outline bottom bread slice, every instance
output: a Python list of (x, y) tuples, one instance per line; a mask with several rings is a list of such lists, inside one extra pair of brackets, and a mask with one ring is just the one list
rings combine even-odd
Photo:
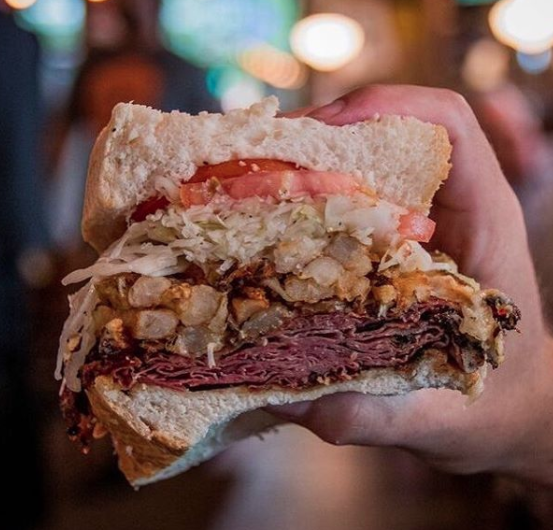
[(375, 395), (396, 395), (423, 388), (446, 388), (459, 391), (472, 397), (481, 393), (484, 370), (468, 374), (447, 363), (447, 355), (432, 349), (400, 369), (380, 368), (367, 370), (353, 380), (318, 386), (303, 390), (280, 389), (252, 390), (244, 386), (202, 391), (179, 391), (151, 385), (139, 384), (124, 392), (109, 376), (98, 376), (87, 392), (94, 414), (111, 434), (119, 460), (119, 467), (133, 486), (141, 486), (176, 475), (212, 457), (234, 442), (264, 431), (278, 424), (279, 420), (261, 409), (267, 405), (276, 405), (311, 400), (333, 393), (351, 391)]

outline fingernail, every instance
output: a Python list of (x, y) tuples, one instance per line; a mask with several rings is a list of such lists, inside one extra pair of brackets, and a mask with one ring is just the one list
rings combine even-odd
[(290, 111), (282, 111), (277, 113), (276, 116), (278, 118), (290, 118), (303, 117), (309, 115), (310, 112), (317, 108), (316, 106), (312, 105), (313, 106), (304, 107)]
[(311, 407), (311, 402), (300, 402), (296, 403), (284, 405), (270, 405), (264, 408), (266, 411), (273, 415), (283, 419), (293, 421), (305, 416)]
[(341, 113), (346, 107), (346, 102), (342, 99), (338, 99), (309, 113), (307, 116), (318, 120), (325, 121), (330, 119)]

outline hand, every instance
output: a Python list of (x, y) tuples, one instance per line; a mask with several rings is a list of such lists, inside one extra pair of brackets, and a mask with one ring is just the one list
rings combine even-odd
[(471, 109), (461, 96), (451, 91), (410, 86), (371, 86), (357, 90), (322, 108), (311, 110), (309, 115), (332, 125), (342, 125), (367, 119), (376, 114), (412, 115), (424, 121), (445, 125), (453, 145), (452, 170), (449, 178), (436, 195), (431, 217), (438, 223), (432, 245), (456, 259), (462, 273), (474, 277), (485, 287), (498, 288), (513, 298), (523, 313), (519, 336), (511, 332), (506, 342), (506, 360), (499, 369), (488, 375), (483, 395), (471, 405), (459, 393), (446, 390), (422, 390), (402, 396), (380, 397), (350, 393), (336, 394), (311, 402), (271, 408), (273, 414), (305, 426), (323, 439), (335, 444), (357, 444), (401, 447), (409, 450), (442, 469), (463, 473), (494, 471), (553, 484), (553, 343), (548, 337), (543, 324), (539, 293), (529, 251), (521, 208), (505, 178), (494, 154)]

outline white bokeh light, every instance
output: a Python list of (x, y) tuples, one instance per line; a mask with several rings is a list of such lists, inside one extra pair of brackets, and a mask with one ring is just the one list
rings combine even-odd
[(354, 20), (341, 14), (332, 14), (328, 13), (312, 15), (301, 20), (294, 26), (290, 39), (291, 48), (298, 58), (316, 70), (325, 71), (336, 70), (344, 66), (356, 57), (362, 49), (365, 41), (364, 31), (360, 24)]
[(245, 108), (261, 100), (265, 96), (263, 86), (258, 82), (252, 79), (243, 79), (238, 82), (227, 87), (224, 91), (221, 97), (221, 107), (224, 112), (239, 108)]
[(542, 53), (553, 45), (553, 0), (501, 0), (490, 9), (489, 22), (494, 36), (501, 42), (523, 53), (532, 54)]

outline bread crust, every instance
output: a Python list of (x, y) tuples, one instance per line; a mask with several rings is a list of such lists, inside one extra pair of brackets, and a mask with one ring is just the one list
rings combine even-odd
[(194, 392), (173, 390), (139, 383), (129, 391), (123, 391), (109, 376), (99, 376), (87, 392), (94, 414), (111, 434), (119, 460), (119, 466), (131, 484), (141, 486), (176, 475), (212, 457), (233, 442), (263, 431), (277, 423), (276, 419), (259, 409), (268, 405), (276, 405), (316, 399), (327, 394), (352, 391), (375, 395), (397, 395), (423, 388), (446, 388), (459, 391), (475, 398), (482, 390), (483, 371), (467, 374), (447, 362), (447, 355), (437, 350), (429, 350), (420, 358), (400, 368), (382, 368), (367, 370), (353, 380), (314, 387), (306, 390), (275, 389), (265, 390), (250, 390), (245, 387), (240, 387)]
[(140, 105), (120, 104), (115, 107), (110, 121), (98, 137), (90, 157), (82, 224), (83, 238), (100, 252), (124, 233), (127, 219), (142, 201), (157, 194), (156, 179), (167, 178), (176, 185), (189, 179), (200, 165), (217, 163), (240, 158), (264, 158), (286, 160), (314, 170), (336, 171), (361, 175), (385, 199), (411, 209), (428, 213), (434, 193), (448, 176), (451, 149), (446, 130), (441, 126), (424, 123), (412, 117), (382, 116), (363, 122), (339, 127), (331, 126), (310, 118), (275, 118), (279, 103), (273, 96), (247, 109), (231, 111), (227, 115), (202, 113), (198, 117), (179, 112), (165, 113)]

